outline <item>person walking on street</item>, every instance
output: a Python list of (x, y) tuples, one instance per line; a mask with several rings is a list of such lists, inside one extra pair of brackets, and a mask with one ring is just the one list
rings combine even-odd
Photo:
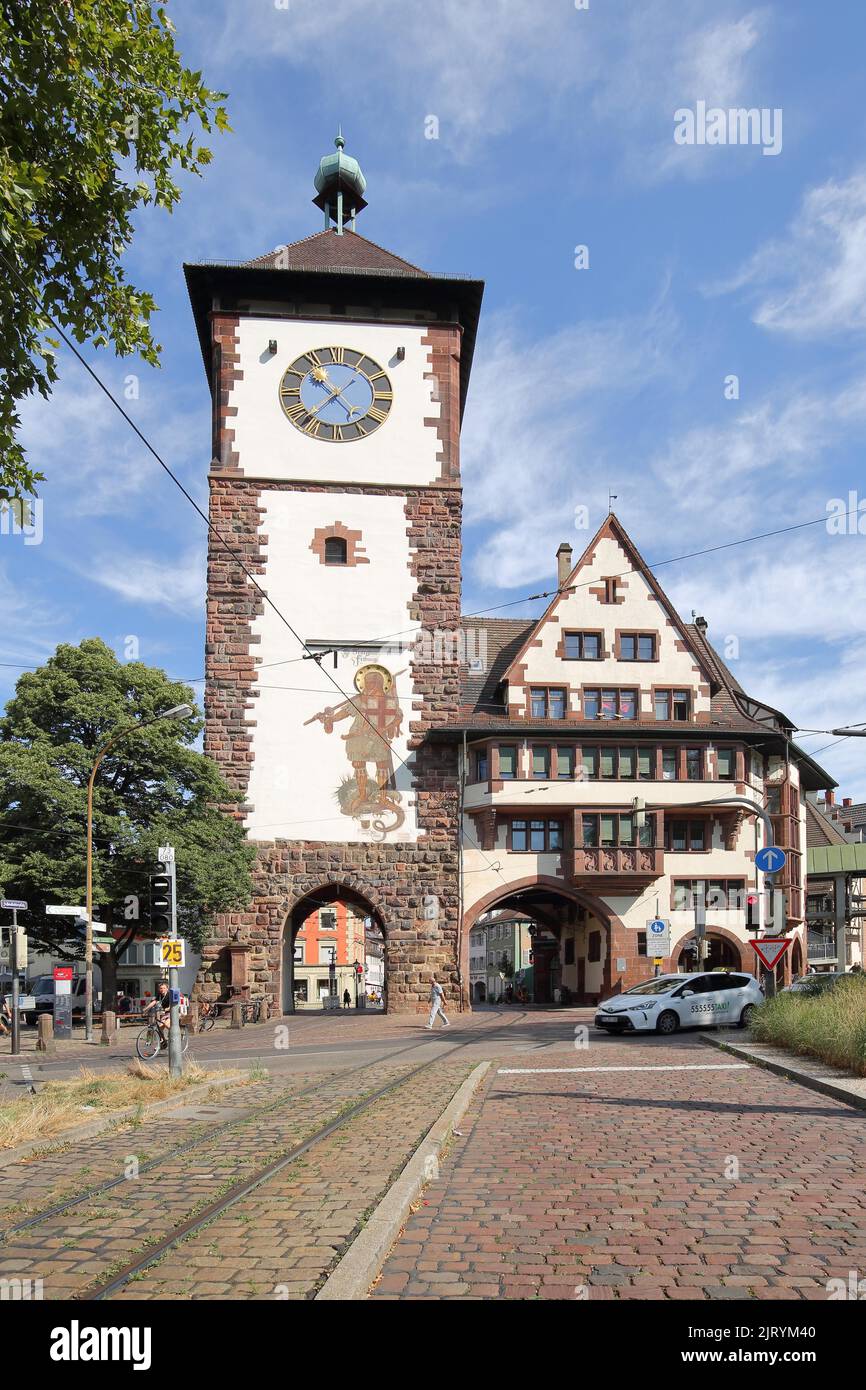
[(449, 1022), (445, 1014), (443, 1005), (444, 995), (443, 987), (437, 980), (434, 973), (431, 977), (431, 988), (430, 997), (431, 1009), (428, 1024), (425, 1026), (428, 1030), (432, 1030), (437, 1013), (441, 1014), (444, 1026), (449, 1027)]
[(350, 994), (348, 988), (345, 988), (343, 995), (343, 1005), (344, 1009), (349, 1009), (351, 1005), (351, 999)]

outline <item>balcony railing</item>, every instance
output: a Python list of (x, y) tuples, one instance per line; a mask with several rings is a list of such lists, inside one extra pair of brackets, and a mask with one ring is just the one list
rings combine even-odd
[(835, 938), (816, 933), (810, 932), (807, 935), (807, 957), (809, 961), (820, 961), (825, 962), (834, 961), (838, 958)]
[(590, 880), (599, 883), (620, 879), (636, 885), (642, 881), (651, 881), (663, 874), (663, 850), (658, 848), (638, 847), (620, 847), (616, 848), (577, 848), (572, 851), (572, 876), (574, 880)]

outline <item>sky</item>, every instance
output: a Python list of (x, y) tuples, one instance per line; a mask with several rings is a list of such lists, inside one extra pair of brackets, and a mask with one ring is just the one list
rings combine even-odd
[[(201, 179), (186, 178), (175, 214), (143, 209), (126, 265), (129, 280), (155, 295), (163, 364), (158, 370), (96, 350), (86, 356), (203, 507), (210, 450), (209, 397), (182, 274), (183, 261), (249, 258), (320, 230), (312, 180), (339, 124), (369, 183), (359, 232), (423, 268), (483, 278), (486, 290), (463, 431), (464, 611), (530, 617), (542, 609), (524, 596), (555, 586), (555, 549), (565, 539), (580, 553), (612, 505), (681, 615), (704, 614), (711, 638), (748, 692), (787, 713), (846, 795), (866, 800), (866, 740), (836, 741), (821, 731), (866, 721), (866, 118), (863, 82), (866, 10), (861, 0), (720, 5), (703, 0), (482, 0), (183, 0), (168, 5), (184, 60), (227, 96), (232, 133), (213, 137), (214, 160)], [(203, 676), (205, 527), (77, 362), (65, 355), (53, 398), (23, 403), (23, 437), (32, 464), (46, 474), (36, 534), (0, 534), (0, 699), (9, 698), (20, 669), (42, 663), (59, 643), (99, 635), (123, 658), (137, 657), (185, 680)], [(763, 133), (745, 143), (726, 114), (737, 107), (763, 112)], [(800, 528), (746, 545), (728, 543), (789, 527)]]

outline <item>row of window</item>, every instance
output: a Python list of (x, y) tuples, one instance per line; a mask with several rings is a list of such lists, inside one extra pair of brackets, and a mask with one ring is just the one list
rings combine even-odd
[[(563, 649), (565, 658), (569, 660), (600, 660), (605, 656), (602, 631), (582, 632), (567, 631), (563, 635)], [(623, 633), (619, 635), (618, 659), (629, 661), (655, 661), (657, 656), (657, 640), (655, 634), (643, 633)]]
[[(583, 848), (603, 848), (656, 847), (656, 821), (654, 816), (649, 816), (643, 826), (637, 826), (632, 813), (610, 812), (581, 813), (580, 822)], [(511, 851), (540, 853), (560, 851), (565, 846), (564, 821), (559, 818), (538, 817), (534, 819), (524, 818), (510, 818), (508, 844)], [(671, 852), (704, 852), (710, 848), (710, 820), (706, 818), (665, 818), (665, 849)]]
[[(582, 716), (585, 720), (622, 719), (637, 719), (640, 711), (640, 690), (632, 687), (584, 687), (582, 698)], [(561, 720), (566, 718), (568, 713), (567, 688), (552, 686), (532, 686), (530, 690), (530, 712), (532, 718)], [(668, 688), (653, 690), (654, 717), (657, 721), (674, 722), (688, 722), (691, 715), (691, 695), (688, 690)]]
[[(557, 780), (691, 780), (697, 781), (710, 779), (705, 748), (688, 749), (626, 746), (582, 747), (555, 745), (555, 776)], [(530, 751), (531, 778), (547, 781), (554, 774), (554, 749), (549, 745), (532, 744)], [(499, 778), (514, 781), (519, 775), (518, 745), (499, 745)], [(716, 775), (719, 780), (736, 780), (736, 751), (730, 748), (718, 748), (716, 752)], [(488, 749), (479, 749), (474, 754), (474, 781), (488, 781), (491, 775)]]

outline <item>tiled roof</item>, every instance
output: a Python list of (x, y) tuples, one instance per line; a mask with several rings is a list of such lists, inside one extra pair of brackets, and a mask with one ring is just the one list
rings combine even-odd
[(298, 270), (374, 270), (416, 276), (427, 276), (427, 272), (352, 231), (346, 230), (340, 236), (332, 227), (243, 263), (250, 268)]
[(463, 619), (464, 631), (470, 633), (466, 643), (468, 654), (479, 653), (485, 661), (485, 669), (475, 673), (465, 663), (461, 671), (461, 703), (467, 713), (477, 712), (493, 714), (502, 710), (502, 704), (496, 702), (497, 689), (507, 669), (528, 634), (534, 628), (535, 620), (519, 619), (506, 619), (468, 616)]
[(845, 837), (838, 825), (826, 815), (814, 803), (807, 799), (805, 803), (806, 813), (807, 849), (816, 848), (839, 843), (846, 843)]

